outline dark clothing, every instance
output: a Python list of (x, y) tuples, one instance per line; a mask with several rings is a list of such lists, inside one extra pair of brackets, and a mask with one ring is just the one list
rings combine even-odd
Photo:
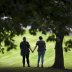
[(29, 54), (29, 50), (30, 46), (28, 42), (26, 41), (24, 41), (20, 43), (21, 54), (22, 56), (28, 54)]
[(42, 64), (41, 65), (43, 68), (44, 58), (46, 47), (45, 41), (41, 40), (39, 41), (37, 41), (36, 46), (38, 46), (38, 62), (37, 67), (39, 67), (40, 59), (41, 57), (41, 62)]
[(21, 55), (23, 57), (22, 64), (23, 62), (23, 67), (25, 67), (25, 58), (26, 58), (28, 66), (29, 67), (30, 67), (29, 62), (29, 51), (30, 53), (29, 49), (30, 47), (29, 42), (25, 41), (24, 41), (20, 43)]
[(46, 50), (45, 47), (45, 41), (41, 40), (39, 41), (37, 41), (36, 45), (38, 45), (38, 52), (45, 51)]
[(29, 66), (29, 54), (25, 54), (27, 55), (23, 55), (23, 65), (25, 68), (25, 58), (26, 56), (27, 63), (29, 68), (30, 64)]

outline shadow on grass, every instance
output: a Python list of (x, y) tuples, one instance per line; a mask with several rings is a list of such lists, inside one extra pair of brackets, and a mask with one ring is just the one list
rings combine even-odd
[(21, 68), (23, 67), (6, 67), (8, 68), (4, 67), (6, 68), (0, 68), (0, 72), (72, 72), (72, 70), (68, 69), (64, 69), (64, 70), (52, 68), (51, 67), (47, 68), (43, 68), (31, 67), (27, 68), (29, 67)]

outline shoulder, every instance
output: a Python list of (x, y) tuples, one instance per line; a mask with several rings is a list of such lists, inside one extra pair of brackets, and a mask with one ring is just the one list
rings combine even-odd
[(42, 40), (43, 43), (46, 43), (44, 42), (46, 41)]
[(20, 46), (22, 49), (23, 43), (23, 42), (20, 42)]
[(43, 42), (45, 42), (44, 39)]
[(36, 45), (39, 44), (39, 40), (38, 42), (37, 40)]
[(46, 41), (42, 40), (40, 41), (44, 42)]
[(30, 45), (28, 41), (25, 42), (27, 43), (25, 44)]
[(21, 46), (25, 43), (22, 42), (24, 41), (20, 42), (20, 46)]
[(23, 42), (20, 42), (21, 45)]
[(25, 42), (29, 44), (29, 42), (27, 41)]
[(39, 41), (35, 42), (37, 43), (41, 42)]

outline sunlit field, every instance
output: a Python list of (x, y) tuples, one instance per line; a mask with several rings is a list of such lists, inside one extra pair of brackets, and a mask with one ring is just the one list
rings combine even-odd
[[(37, 41), (39, 36), (42, 35), (44, 40), (46, 41), (47, 37), (52, 34), (47, 33), (49, 34), (45, 35), (44, 35), (39, 32), (38, 32), (36, 36), (30, 35), (27, 30), (26, 33), (24, 35), (20, 36), (18, 36), (14, 37), (15, 41), (16, 46), (17, 44), (17, 49), (14, 49), (8, 52), (7, 52), (5, 48), (5, 53), (4, 54), (0, 53), (0, 68), (9, 68), (7, 67), (14, 68), (20, 68), (18, 67), (22, 68), (22, 58), (20, 54), (20, 46), (19, 48), (20, 43), (22, 40), (23, 36), (26, 36), (27, 38), (27, 42), (28, 40), (30, 44), (32, 49), (34, 49), (36, 42)], [(55, 42), (46, 42), (46, 50), (44, 62), (44, 67), (46, 68), (52, 66), (54, 62), (55, 54), (55, 49), (54, 51), (55, 46)], [(65, 52), (64, 50), (64, 62), (65, 68), (70, 69), (72, 69), (72, 50), (68, 52)], [(37, 48), (34, 53), (31, 53), (30, 51), (30, 63), (31, 67), (34, 67), (34, 69), (37, 65)], [(69, 36), (65, 37), (64, 39), (64, 42), (67, 41), (67, 40), (72, 38), (72, 36), (67, 37)], [(64, 44), (63, 45), (64, 47)], [(27, 64), (26, 65), (27, 67)]]

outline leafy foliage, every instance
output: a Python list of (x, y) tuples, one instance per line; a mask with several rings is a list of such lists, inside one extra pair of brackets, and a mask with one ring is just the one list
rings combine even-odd
[(52, 35), (47, 38), (47, 42), (50, 41), (56, 41), (55, 35)]
[[(28, 27), (26, 26), (31, 25), (31, 29), (29, 30), (30, 34), (36, 35), (37, 30), (42, 31), (43, 34), (47, 34), (45, 33), (49, 30), (47, 29), (51, 29), (53, 33), (57, 34), (61, 33), (63, 35), (68, 35), (68, 34), (70, 30), (71, 27), (72, 29), (72, 23), (71, 25), (72, 21), (71, 19), (72, 17), (72, 1), (70, 0), (1, 0), (0, 3), (0, 44), (3, 40), (4, 41), (6, 46), (9, 45), (12, 47), (11, 45), (13, 45), (14, 48), (14, 45), (12, 39), (15, 35), (20, 35), (24, 34), (25, 31), (23, 27)], [(6, 18), (3, 17), (8, 17)]]
[(71, 48), (72, 50), (72, 40), (71, 39), (69, 40), (66, 42), (65, 43), (66, 48), (65, 46), (64, 50), (65, 48), (65, 52), (70, 51)]

